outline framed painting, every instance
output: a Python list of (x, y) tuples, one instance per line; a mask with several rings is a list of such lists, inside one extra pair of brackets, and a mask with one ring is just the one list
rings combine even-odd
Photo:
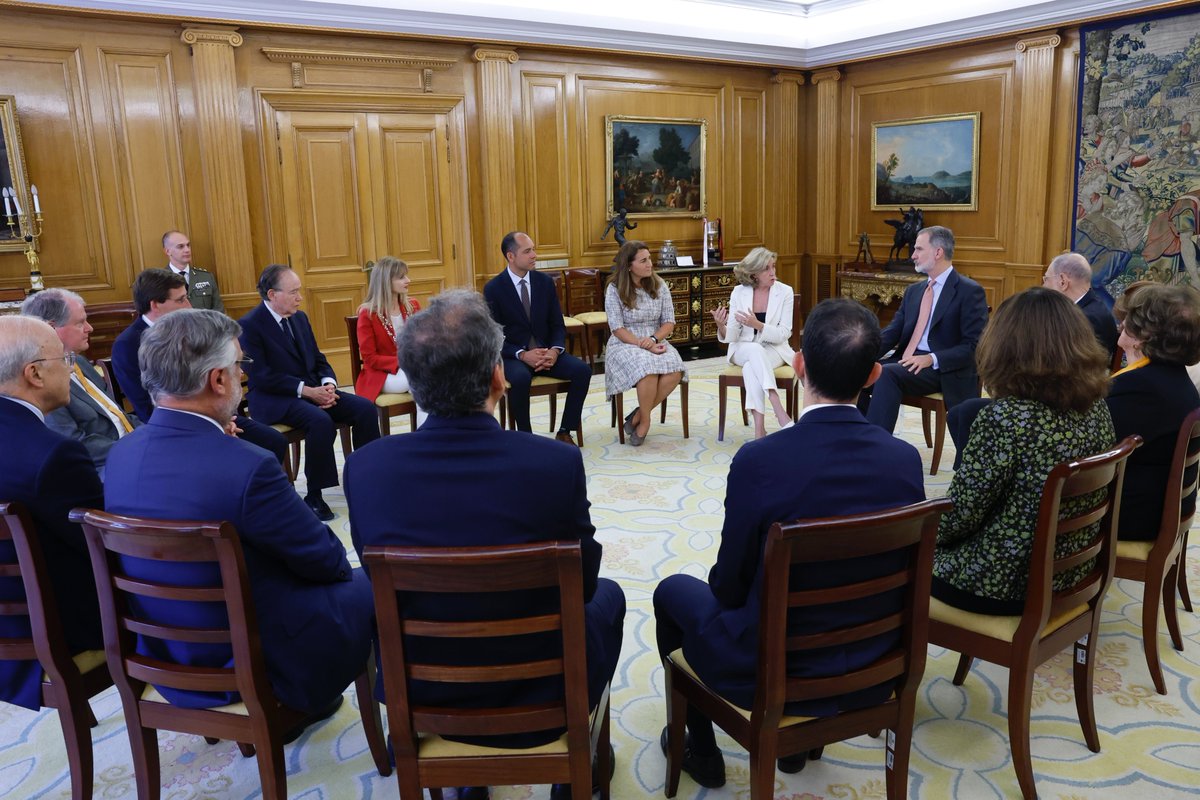
[(925, 211), (975, 211), (978, 207), (979, 112), (876, 123), (872, 127), (872, 159), (875, 166), (871, 210), (891, 210), (898, 206), (916, 206)]
[[(26, 245), (21, 237), (16, 214), (16, 205), (23, 210), (29, 209), (29, 190), (15, 107), (15, 98), (11, 96), (0, 96), (0, 187), (8, 189), (11, 196), (7, 206), (0, 204), (0, 251), (23, 251)], [(8, 224), (10, 220), (14, 223), (11, 229)], [(12, 215), (6, 215), (4, 211), (10, 211)]]
[(623, 207), (630, 217), (704, 217), (706, 212), (705, 175), (707, 120), (701, 119), (668, 119), (610, 115), (605, 117), (607, 182), (606, 210), (610, 218)]

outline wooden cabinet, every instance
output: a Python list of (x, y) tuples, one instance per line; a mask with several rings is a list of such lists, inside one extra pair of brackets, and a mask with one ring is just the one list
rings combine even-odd
[(675, 346), (688, 346), (717, 343), (717, 328), (710, 312), (719, 305), (727, 303), (736, 281), (732, 273), (733, 264), (727, 263), (721, 266), (677, 268), (659, 271), (660, 276), (665, 280), (670, 290), (676, 319), (676, 326), (670, 340)]

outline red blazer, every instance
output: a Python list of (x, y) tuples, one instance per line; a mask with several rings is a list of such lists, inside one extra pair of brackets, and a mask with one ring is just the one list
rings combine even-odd
[[(387, 332), (379, 318), (367, 309), (359, 311), (357, 323), (357, 335), (362, 361), (362, 367), (355, 385), (355, 394), (374, 402), (380, 394), (387, 375), (396, 373), (398, 369), (397, 351), (394, 340)], [(420, 309), (419, 303), (415, 300), (410, 300), (414, 313)], [(408, 315), (402, 307), (401, 314), (406, 321)]]

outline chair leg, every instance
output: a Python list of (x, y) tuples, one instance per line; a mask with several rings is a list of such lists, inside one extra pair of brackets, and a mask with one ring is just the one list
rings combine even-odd
[(946, 416), (947, 412), (944, 404), (939, 404), (939, 406), (935, 411), (935, 436), (932, 455), (930, 475), (936, 475), (939, 467), (943, 451), (944, 442), (946, 431)]
[(550, 419), (550, 433), (555, 433), (557, 430), (556, 426), (557, 418), (557, 393), (553, 393), (549, 395)]
[(680, 400), (682, 421), (683, 435), (685, 439), (689, 438), (689, 398), (688, 383), (684, 380), (680, 385)]
[(1177, 561), (1178, 567), (1178, 588), (1181, 600), (1185, 609), (1189, 612), (1193, 612), (1193, 605), (1191, 600), (1187, 582), (1186, 567), (1186, 562), (1188, 542), (1188, 532), (1185, 532), (1179, 556)]
[(932, 448), (933, 444), (933, 440), (931, 435), (930, 418), (930, 412), (927, 408), (922, 408), (922, 425), (926, 447)]
[(344, 459), (348, 459), (352, 451), (351, 436), (351, 431), (348, 425), (345, 427), (341, 427), (339, 432), (342, 450)]
[(666, 758), (666, 783), (664, 791), (666, 797), (673, 798), (677, 794), (682, 765), (685, 736), (685, 728), (687, 712), (687, 700), (683, 694), (673, 691), (671, 674), (673, 668), (668, 664), (664, 664), (666, 685), (668, 742)]
[(665, 424), (666, 420), (667, 412), (668, 400), (664, 399), (660, 406), (660, 424)]
[(62, 729), (67, 754), (71, 783), (71, 800), (92, 800), (94, 785), (94, 769), (92, 741), (89, 720), (92, 716), (89, 703), (82, 690), (72, 692), (65, 687), (57, 687), (60, 691), (55, 701), (57, 705), (60, 725)]
[(1093, 689), (1095, 661), (1090, 643), (1098, 636), (1098, 623), (1091, 632), (1074, 643), (1073, 676), (1074, 689), (1077, 711), (1086, 743), (1092, 752), (1100, 752), (1100, 744), (1094, 710), (1094, 693)]
[(1175, 588), (1178, 583), (1178, 572), (1180, 568), (1178, 559), (1168, 570), (1162, 589), (1162, 599), (1165, 617), (1172, 644), (1175, 650), (1183, 651), (1183, 642), (1179, 626), (1177, 608), (1174, 598)]
[(500, 398), (499, 404), (499, 417), (502, 430), (507, 428), (507, 393)]
[(613, 767), (610, 755), (611, 728), (610, 721), (610, 709), (606, 704), (601, 726), (597, 746), (597, 764), (600, 792), (600, 800), (610, 800), (610, 786)]
[(300, 459), (300, 441), (296, 440), (290, 442), (289, 451), (289, 456), (285, 463), (285, 470), (290, 482), (294, 484), (298, 476)]
[(762, 731), (763, 735), (758, 740), (751, 743), (749, 755), (749, 766), (750, 800), (773, 800), (776, 771), (777, 731)]
[[(1030, 716), (1032, 688), (1035, 666), (1031, 662), (1033, 658), (1029, 658), (1023, 663), (1015, 663), (1010, 667), (1008, 709), (1008, 727), (1014, 767), (1024, 800), (1036, 800), (1037, 795), (1031, 761), (1030, 738)], [(1077, 697), (1084, 688), (1076, 686)]]
[(1147, 571), (1143, 587), (1142, 626), (1143, 649), (1151, 678), (1157, 693), (1166, 695), (1165, 680), (1162, 671), (1158, 651), (1158, 624), (1160, 596), (1164, 595), (1168, 598), (1165, 605), (1174, 607), (1173, 587), (1161, 573), (1155, 574), (1155, 571)]
[(267, 742), (258, 746), (258, 762), (263, 800), (287, 800), (286, 762), (284, 757), (282, 744)]
[(960, 656), (959, 663), (953, 679), (953, 684), (961, 687), (970, 669), (973, 657), (965, 653)]
[(623, 445), (625, 440), (623, 404), (623, 394), (614, 394), (611, 400), (611, 404), (613, 409), (612, 413), (618, 433), (619, 443)]
[(138, 800), (159, 800), (161, 794), (159, 754), (156, 730), (141, 727), (140, 718), (126, 713), (126, 723), (129, 734)]
[(375, 700), (372, 688), (375, 682), (375, 665), (373, 652), (368, 658), (367, 668), (356, 678), (355, 686), (363, 728), (377, 770), (381, 776), (386, 777), (391, 774), (391, 766), (383, 734), (379, 703)]
[(726, 420), (727, 408), (727, 392), (728, 386), (725, 376), (721, 374), (718, 381), (718, 441), (723, 441)]
[(380, 430), (381, 436), (386, 436), (390, 435), (390, 419), (387, 410), (382, 408), (377, 408), (378, 425)]
[(885, 781), (888, 800), (903, 800), (907, 799), (908, 769), (910, 757), (913, 722), (911, 713), (906, 721), (903, 717), (893, 730), (888, 730), (885, 757)]
[(239, 742), (237, 744), (239, 751), (244, 758), (253, 758), (256, 754), (256, 750), (253, 744)]

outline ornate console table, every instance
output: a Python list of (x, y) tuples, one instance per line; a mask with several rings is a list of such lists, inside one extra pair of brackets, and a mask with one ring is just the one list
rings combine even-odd
[(880, 325), (886, 325), (892, 318), (906, 289), (911, 285), (924, 279), (923, 274), (904, 272), (876, 272), (842, 271), (837, 274), (840, 296), (856, 300), (874, 311), (880, 319)]

